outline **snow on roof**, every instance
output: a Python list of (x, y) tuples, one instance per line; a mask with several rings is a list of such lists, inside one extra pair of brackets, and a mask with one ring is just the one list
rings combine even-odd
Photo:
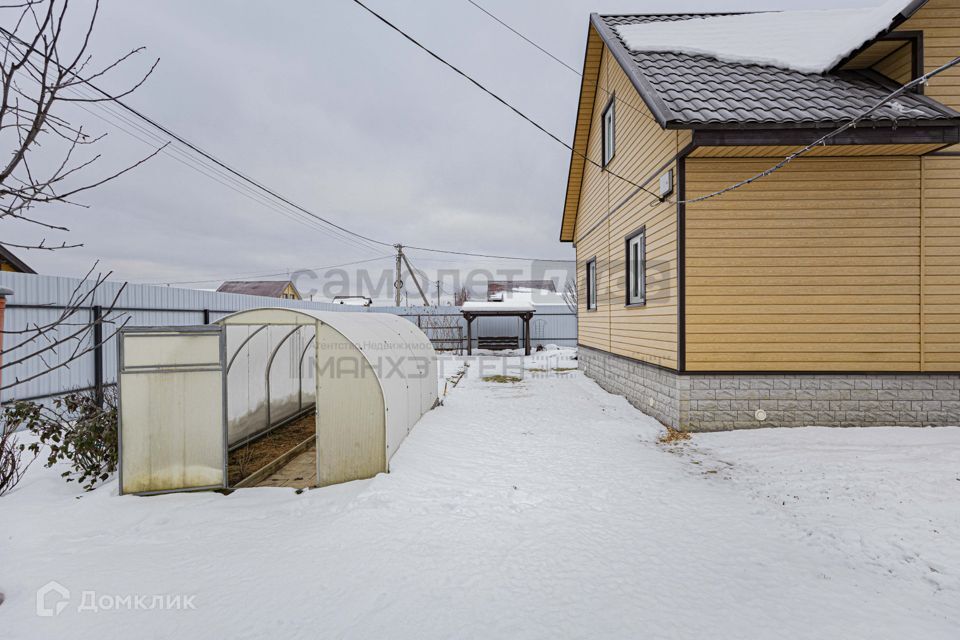
[(511, 291), (505, 291), (502, 298), (503, 302), (512, 304), (525, 303), (529, 302), (535, 306), (546, 305), (566, 305), (563, 295), (554, 290), (536, 289), (521, 287)]
[(671, 52), (704, 55), (728, 62), (748, 63), (785, 68), (808, 73), (825, 73), (856, 49), (890, 27), (892, 20), (910, 4), (910, 0), (889, 0), (880, 6), (854, 9), (804, 10), (701, 17), (675, 21), (662, 21), (616, 26), (616, 30), (628, 49), (635, 52)]
[(533, 312), (537, 309), (531, 301), (499, 302), (477, 301), (466, 301), (461, 307), (462, 311), (485, 312), (494, 312), (498, 311), (511, 312)]

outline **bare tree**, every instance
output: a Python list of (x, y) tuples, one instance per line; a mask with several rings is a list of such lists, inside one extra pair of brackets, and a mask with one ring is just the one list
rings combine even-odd
[(454, 297), (454, 302), (455, 306), (461, 306), (470, 299), (470, 292), (467, 286), (462, 286), (459, 290), (455, 292)]
[[(127, 88), (112, 96), (91, 83), (104, 79), (143, 51), (136, 48), (104, 65), (95, 66), (89, 52), (99, 7), (99, 0), (72, 12), (69, 0), (16, 0), (0, 5), (0, 151), (0, 219), (22, 221), (46, 231), (70, 231), (67, 227), (41, 219), (35, 209), (55, 203), (85, 207), (74, 199), (85, 192), (112, 181), (155, 156), (163, 147), (125, 168), (91, 174), (93, 166), (101, 157), (94, 147), (105, 135), (93, 135), (71, 120), (71, 105), (86, 110), (87, 106), (116, 101), (138, 89), (154, 71), (157, 60)], [(98, 295), (110, 273), (93, 275), (95, 264), (72, 292), (66, 305), (47, 323), (1, 330), (7, 341), (0, 370), (15, 374), (3, 376), (3, 391), (71, 365), (115, 336), (127, 320), (112, 313), (125, 286), (104, 302)], [(13, 431), (8, 410), (0, 429), (0, 493), (16, 484), (25, 470)], [(43, 236), (36, 241), (19, 244), (3, 240), (0, 245), (24, 249), (52, 250), (83, 246), (79, 243), (49, 242)], [(107, 424), (117, 420), (105, 405), (101, 387), (91, 402), (92, 419)], [(115, 442), (95, 436), (93, 444), (111, 452), (115, 450)], [(15, 407), (21, 411), (40, 410), (40, 406), (20, 402)], [(85, 463), (82, 454), (72, 451), (63, 454), (77, 463)], [(73, 423), (70, 418), (47, 420), (68, 429)], [(104, 478), (114, 467), (102, 468)], [(100, 314), (86, 315), (99, 306)]]
[[(162, 148), (122, 169), (93, 177), (83, 177), (100, 158), (100, 154), (88, 150), (106, 135), (93, 135), (69, 120), (62, 107), (68, 104), (80, 105), (114, 101), (130, 94), (142, 85), (155, 69), (157, 61), (133, 84), (116, 95), (108, 95), (90, 83), (102, 79), (142, 52), (142, 48), (134, 49), (105, 65), (94, 67), (89, 50), (99, 7), (98, 0), (74, 26), (69, 0), (22, 0), (0, 5), (0, 24), (13, 26), (0, 28), (1, 65), (0, 90), (0, 148), (10, 150), (7, 159), (0, 158), (0, 218), (22, 220), (48, 230), (69, 231), (66, 227), (46, 222), (35, 216), (32, 210), (39, 205), (61, 203), (82, 206), (74, 200), (75, 196), (114, 180), (156, 155)], [(37, 243), (19, 244), (3, 241), (4, 246), (26, 249), (59, 249), (83, 245), (66, 243), (52, 244), (41, 238)], [(73, 48), (66, 43), (75, 39), (79, 41)], [(42, 148), (44, 152), (41, 162), (36, 152)]]
[(430, 340), (437, 351), (453, 351), (460, 355), (463, 351), (464, 343), (463, 328), (460, 324), (460, 315), (423, 315), (420, 322), (420, 327)]
[(35, 460), (36, 456), (28, 453), (25, 460), (25, 448), (20, 445), (14, 425), (4, 420), (0, 425), (0, 497), (14, 489), (23, 477), (31, 463)]
[[(142, 52), (142, 48), (133, 49), (103, 65), (95, 66), (89, 51), (99, 8), (99, 0), (74, 12), (69, 0), (17, 0), (0, 4), (0, 59), (0, 149), (10, 150), (7, 157), (0, 156), (0, 219), (24, 221), (48, 230), (69, 231), (66, 227), (45, 222), (34, 214), (35, 208), (55, 203), (83, 206), (74, 201), (75, 196), (110, 182), (153, 157), (163, 148), (120, 170), (85, 178), (101, 156), (92, 149), (105, 136), (88, 134), (82, 125), (71, 123), (69, 105), (83, 107), (97, 103), (116, 101), (141, 87), (156, 67), (157, 60), (126, 89), (112, 96), (91, 84), (108, 76)], [(30, 371), (25, 375), (4, 376), (2, 391), (68, 366), (101, 345), (95, 343), (95, 334), (105, 343), (126, 323), (112, 313), (123, 287), (105, 303), (96, 296), (111, 273), (93, 275), (95, 264), (70, 296), (63, 310), (48, 323), (2, 331), (7, 337), (1, 370)], [(50, 250), (81, 246), (64, 242), (54, 245), (41, 238), (37, 243), (21, 244), (0, 241), (4, 246)], [(93, 320), (85, 314), (95, 304), (106, 310)], [(111, 325), (112, 331), (103, 331), (103, 325)]]
[(577, 313), (578, 309), (578, 294), (576, 282), (573, 278), (568, 278), (564, 286), (564, 289), (562, 295), (564, 301), (572, 313)]

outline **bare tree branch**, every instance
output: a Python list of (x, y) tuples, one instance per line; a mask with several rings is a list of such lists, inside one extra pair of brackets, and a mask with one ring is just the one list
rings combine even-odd
[[(59, 107), (66, 104), (108, 103), (130, 94), (140, 88), (152, 74), (159, 60), (154, 61), (138, 80), (116, 95), (85, 96), (77, 91), (96, 79), (104, 78), (144, 52), (142, 47), (134, 48), (95, 71), (84, 74), (93, 61), (89, 51), (99, 10), (99, 0), (95, 1), (85, 17), (74, 22), (71, 0), (24, 0), (0, 4), (0, 15), (15, 13), (1, 23), (12, 27), (0, 27), (1, 66), (0, 71), (0, 144), (12, 143), (7, 156), (0, 164), (0, 218), (13, 218), (51, 230), (66, 231), (68, 227), (45, 222), (38, 216), (27, 213), (36, 206), (55, 203), (85, 206), (71, 201), (71, 197), (101, 186), (122, 176), (153, 158), (163, 147), (136, 162), (97, 179), (81, 178), (102, 157), (98, 154), (77, 159), (78, 150), (101, 140), (103, 136), (91, 136), (80, 126), (73, 126)], [(52, 164), (54, 170), (38, 175), (29, 159), (43, 147), (48, 158), (53, 154), (62, 153), (60, 161)], [(53, 244), (43, 241), (33, 244), (4, 243), (7, 246), (28, 249), (58, 250), (83, 245), (64, 242)], [(76, 29), (80, 43), (70, 48), (63, 43), (78, 41), (66, 33)]]

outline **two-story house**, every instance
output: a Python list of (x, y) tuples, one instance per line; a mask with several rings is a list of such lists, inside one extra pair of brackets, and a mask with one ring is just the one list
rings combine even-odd
[[(689, 430), (812, 425), (935, 425), (960, 423), (960, 127), (960, 65), (891, 100), (894, 90), (960, 55), (960, 0), (900, 0), (872, 9), (721, 15), (591, 15), (561, 236), (577, 250), (580, 361), (586, 374), (668, 425)], [(761, 178), (791, 154), (856, 117), (859, 124)]]

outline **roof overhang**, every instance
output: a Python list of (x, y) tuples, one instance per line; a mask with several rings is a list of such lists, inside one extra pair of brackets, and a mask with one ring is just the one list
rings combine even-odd
[(843, 67), (862, 53), (876, 42), (888, 35), (899, 27), (911, 17), (930, 0), (913, 0), (901, 13), (895, 16), (890, 26), (883, 32), (863, 44), (837, 63), (831, 71), (836, 71), (843, 68)]
[[(852, 128), (831, 138), (830, 145), (834, 146), (851, 145), (922, 145), (937, 144), (950, 145), (960, 143), (960, 126), (956, 123), (950, 124), (928, 124), (924, 126), (899, 126), (895, 128), (880, 127)], [(799, 128), (779, 129), (701, 129), (693, 131), (693, 144), (698, 147), (705, 146), (761, 146), (806, 145), (816, 141), (829, 129), (819, 128)]]
[(577, 117), (571, 155), (560, 237), (560, 242), (572, 242), (574, 238), (576, 219), (582, 184), (586, 169), (586, 156), (603, 52), (603, 41), (595, 26), (596, 22), (594, 18), (597, 14), (592, 14), (587, 36)]

